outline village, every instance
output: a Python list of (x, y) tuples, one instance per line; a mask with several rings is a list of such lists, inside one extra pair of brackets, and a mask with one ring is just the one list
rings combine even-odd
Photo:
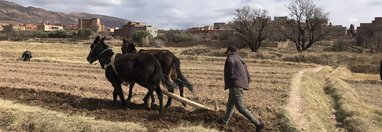
[[(80, 30), (88, 29), (95, 33), (113, 36), (114, 37), (127, 38), (131, 38), (133, 33), (137, 31), (144, 31), (149, 33), (151, 38), (156, 38), (160, 35), (170, 31), (165, 29), (159, 29), (151, 25), (141, 22), (127, 21), (126, 24), (119, 27), (108, 27), (103, 24), (101, 18), (90, 18), (88, 19), (78, 19), (78, 24), (70, 24), (66, 25), (58, 23), (55, 24), (43, 21), (42, 23), (38, 24), (27, 23), (21, 24), (16, 24), (0, 23), (0, 32), (5, 34), (13, 32), (46, 32), (65, 31), (78, 34)], [(332, 23), (327, 20), (320, 20), (319, 28), (326, 32), (325, 39), (331, 40), (342, 39), (350, 40), (355, 39), (359, 40), (369, 38), (371, 38), (370, 34), (374, 34), (382, 30), (382, 17), (377, 17), (370, 23), (360, 23), (360, 26), (355, 28), (353, 24), (349, 25), (349, 28), (342, 25), (332, 25)], [(199, 41), (223, 40), (226, 39), (233, 38), (235, 32), (232, 28), (232, 22), (217, 22), (209, 25), (198, 27), (191, 27), (181, 30), (187, 33), (197, 36)], [(290, 21), (287, 16), (275, 17), (268, 23), (269, 33), (272, 35), (265, 41), (263, 46), (268, 47), (278, 47), (280, 48), (285, 47), (287, 38), (283, 34), (285, 33), (281, 30), (287, 26)], [(381, 44), (373, 45), (369, 43), (358, 43), (355, 45), (361, 46), (365, 48), (369, 48), (374, 51), (376, 50), (381, 51)]]
[(243, 1), (225, 0), (194, 1), (190, 0), (176, 1), (172, 0), (144, 1), (125, 0), (49, 1), (32, 0), (18, 1), (0, 0), (0, 94), (0, 131), (80, 131), (91, 132), (95, 131), (180, 132), (297, 132), (301, 131), (358, 132), (382, 132), (382, 36), (382, 18), (379, 14), (382, 2), (376, 1), (354, 1), (350, 2), (299, 0), (247, 0)]

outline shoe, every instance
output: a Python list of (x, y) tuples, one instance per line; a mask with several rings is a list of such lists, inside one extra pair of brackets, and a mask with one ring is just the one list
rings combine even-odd
[(260, 124), (256, 125), (256, 132), (261, 132), (264, 127), (264, 124), (262, 123), (258, 123)]

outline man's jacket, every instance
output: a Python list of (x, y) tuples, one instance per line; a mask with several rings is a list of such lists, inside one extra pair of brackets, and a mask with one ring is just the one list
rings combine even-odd
[(224, 72), (224, 76), (225, 88), (226, 89), (233, 87), (241, 87), (248, 91), (249, 87), (249, 84), (251, 80), (250, 81), (250, 76), (247, 69), (247, 65), (245, 63), (244, 59), (243, 59), (239, 56), (235, 54), (230, 54), (227, 58), (225, 62)]

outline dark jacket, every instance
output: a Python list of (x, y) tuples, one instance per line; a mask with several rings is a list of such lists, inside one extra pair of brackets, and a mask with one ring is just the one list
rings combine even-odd
[(224, 71), (224, 75), (225, 89), (227, 89), (233, 87), (241, 87), (248, 91), (249, 88), (250, 78), (250, 74), (248, 73), (247, 66), (245, 63), (244, 59), (243, 59), (239, 56), (235, 54), (230, 54), (227, 58), (225, 64)]

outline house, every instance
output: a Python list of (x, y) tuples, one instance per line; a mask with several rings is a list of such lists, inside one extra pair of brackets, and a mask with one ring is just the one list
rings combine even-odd
[(92, 18), (90, 19), (78, 19), (78, 29), (85, 29), (87, 28), (93, 30), (95, 32), (101, 32), (105, 30), (106, 28), (104, 24), (102, 24), (99, 18)]
[(62, 24), (53, 24), (55, 25), (47, 23), (43, 23), (38, 25), (37, 26), (37, 30), (48, 32), (61, 30), (65, 30), (64, 29)]
[(134, 22), (130, 21), (125, 25), (123, 25), (121, 29), (115, 29), (114, 31), (114, 35), (117, 36), (128, 38), (131, 38), (132, 33), (134, 33), (136, 31), (146, 31), (151, 34), (151, 36), (155, 38), (156, 37), (158, 36), (158, 29), (149, 25), (146, 24), (142, 22)]

